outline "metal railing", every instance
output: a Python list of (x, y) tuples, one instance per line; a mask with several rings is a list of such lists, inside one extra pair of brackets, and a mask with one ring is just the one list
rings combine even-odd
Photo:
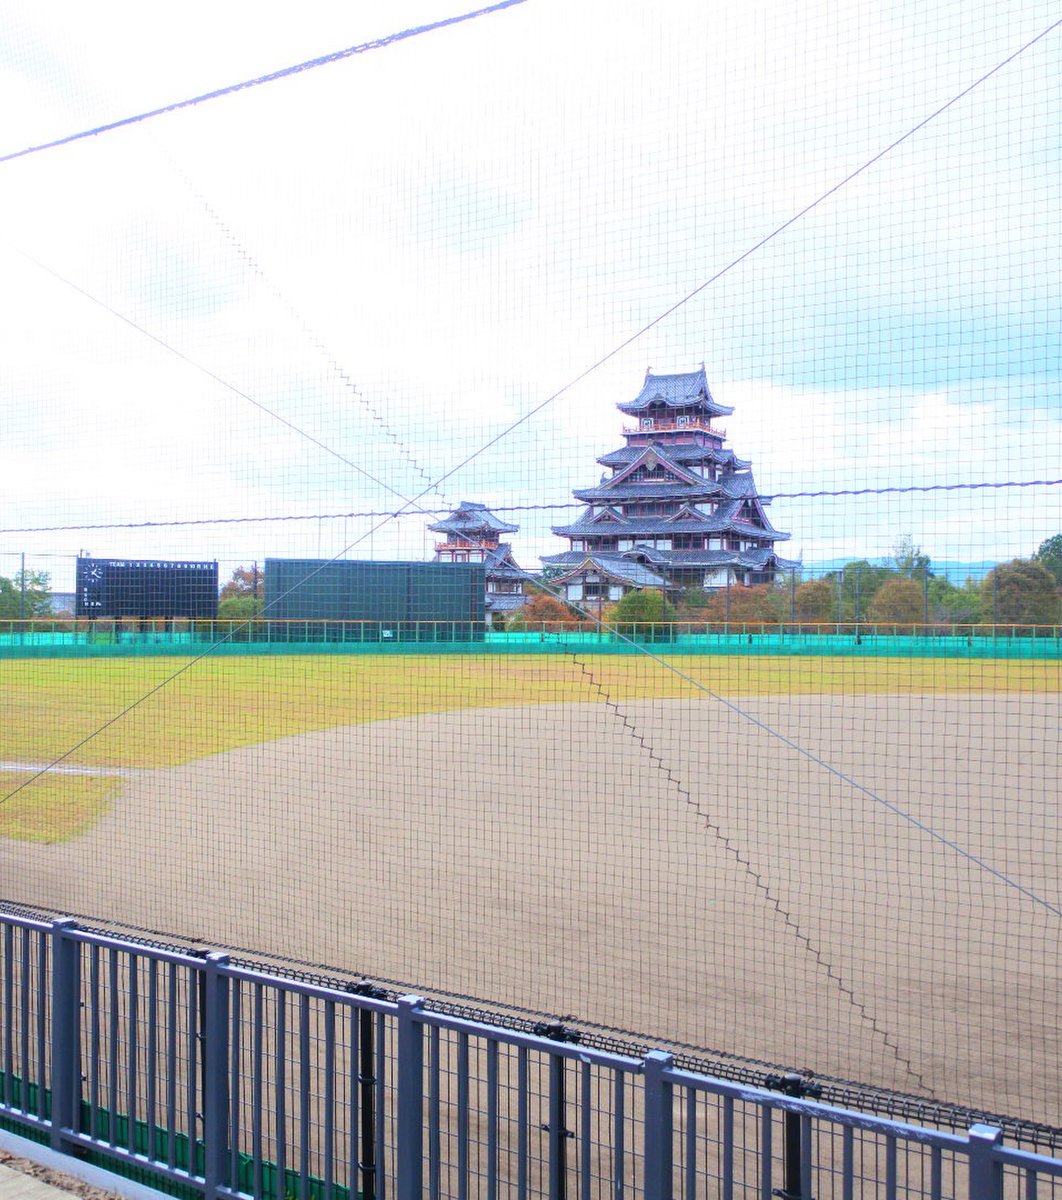
[(825, 1105), (805, 1076), (787, 1075), (762, 1088), (683, 1070), (662, 1050), (636, 1058), (580, 1044), (577, 1033), (546, 1023), (527, 1033), (433, 1010), (415, 995), (393, 999), (365, 984), (342, 989), (234, 964), (226, 955), (167, 948), (79, 928), (72, 920), (47, 921), (0, 912), (0, 1125), (187, 1198), (274, 1197), (278, 1200), (412, 1200), (416, 1197), (682, 1198), (780, 1195), (795, 1200), (873, 1196), (989, 1199), (1062, 1195), (1062, 1160), (1002, 1144), (1000, 1130), (980, 1124), (958, 1134)]
[[(436, 645), (504, 648), (517, 646), (530, 635), (563, 638), (586, 634), (600, 644), (623, 644), (627, 638), (654, 640), (710, 649), (728, 639), (772, 639), (782, 648), (877, 645), (900, 655), (908, 645), (927, 643), (949, 653), (951, 649), (1007, 650), (1019, 642), (1047, 655), (1057, 653), (1062, 639), (1062, 626), (1009, 623), (907, 623), (858, 620), (747, 619), (691, 619), (657, 622), (616, 621), (614, 626), (597, 620), (573, 618), (570, 622), (547, 622), (519, 619), (504, 630), (483, 621), (403, 621), (399, 622), (319, 620), (95, 620), (44, 618), (0, 621), (0, 653), (62, 655), (65, 651), (195, 653), (211, 647), (247, 652), (249, 646), (265, 652), (285, 647), (296, 650), (321, 646), (385, 650), (395, 646)], [(596, 610), (597, 600), (584, 602)]]

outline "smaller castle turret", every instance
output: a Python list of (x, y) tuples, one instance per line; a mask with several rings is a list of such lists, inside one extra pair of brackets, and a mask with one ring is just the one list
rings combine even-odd
[(484, 562), (486, 578), (486, 609), (489, 619), (498, 624), (528, 601), (523, 589), (526, 575), (513, 558), (510, 544), (499, 540), (502, 534), (517, 532), (518, 526), (502, 522), (484, 504), (462, 501), (457, 508), (443, 520), (428, 526), (431, 531), (444, 535), (445, 540), (436, 543), (434, 562)]

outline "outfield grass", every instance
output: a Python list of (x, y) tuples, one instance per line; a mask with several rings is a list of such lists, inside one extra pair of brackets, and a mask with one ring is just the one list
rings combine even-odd
[(194, 663), (172, 658), (4, 661), (0, 667), (7, 716), (0, 730), (0, 762), (45, 763), (67, 753), (66, 762), (100, 766), (163, 767), (289, 735), (338, 726), (467, 708), (632, 699), (695, 698), (703, 687), (725, 696), (840, 694), (1059, 692), (1062, 673), (1060, 663), (1031, 660), (902, 659), (780, 656), (669, 656), (668, 662), (696, 682), (691, 683), (651, 659), (639, 657), (475, 655), (456, 656), (275, 656), (206, 658)]
[(0, 770), (0, 797), (6, 798), (0, 805), (0, 837), (48, 844), (65, 841), (86, 831), (97, 818), (102, 815), (122, 783), (116, 776), (45, 775), (34, 779), (30, 773)]

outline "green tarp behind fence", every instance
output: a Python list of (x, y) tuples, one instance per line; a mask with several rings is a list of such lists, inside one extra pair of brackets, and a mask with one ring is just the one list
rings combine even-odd
[(264, 637), (241, 626), (219, 622), (210, 631), (168, 630), (15, 631), (0, 633), (0, 658), (66, 658), (224, 655), (489, 653), (584, 653), (630, 655), (649, 650), (670, 654), (693, 655), (733, 654), (961, 658), (1062, 659), (1062, 629), (1037, 629), (1036, 636), (981, 627), (973, 634), (951, 629), (925, 634), (888, 634), (853, 631), (815, 632), (787, 629), (749, 629), (732, 626), (727, 632), (691, 632), (670, 626), (649, 627), (628, 638), (604, 631), (545, 631), (495, 632), (456, 623), (413, 623), (407, 628), (357, 628), (342, 632), (332, 628), (283, 628), (283, 636)]

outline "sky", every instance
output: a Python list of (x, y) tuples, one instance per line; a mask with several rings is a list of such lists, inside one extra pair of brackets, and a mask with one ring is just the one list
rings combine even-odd
[[(623, 443), (619, 403), (636, 396), (645, 373), (706, 369), (716, 400), (734, 407), (727, 443), (752, 465), (789, 558), (882, 557), (906, 534), (937, 560), (980, 561), (1025, 556), (1062, 527), (1060, 486), (793, 497), (786, 494), (1062, 478), (1062, 251), (1057, 213), (1062, 132), (1062, 29), (1055, 30), (734, 267), (734, 261), (1058, 19), (1053, 2), (773, 3), (525, 3), (195, 107), (0, 164), (0, 575), (26, 564), (71, 587), (74, 556), (218, 558), (223, 568), (288, 555), (429, 558), (431, 514), (468, 498), (510, 510), (515, 555), (527, 567), (565, 547), (549, 530), (572, 519), (571, 490), (597, 482), (596, 458)], [(463, 11), (459, 3), (184, 5), (167, 12), (132, 4), (13, 3), (0, 14), (0, 155)]]

